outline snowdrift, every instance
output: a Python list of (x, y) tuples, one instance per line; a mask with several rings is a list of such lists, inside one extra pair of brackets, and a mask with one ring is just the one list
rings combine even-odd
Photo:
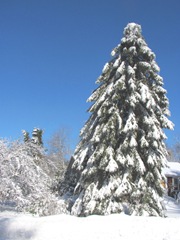
[(167, 218), (153, 217), (141, 217), (129, 216), (122, 214), (116, 214), (105, 216), (96, 216), (96, 215), (83, 218), (79, 218), (74, 216), (64, 215), (60, 215), (44, 217), (35, 217), (28, 215), (19, 214), (12, 212), (0, 212), (0, 240), (25, 240), (29, 239), (34, 240), (82, 240), (86, 239), (87, 240), (120, 240), (118, 239), (127, 240), (131, 240), (135, 239), (142, 240), (180, 240), (180, 230), (179, 226), (180, 218), (180, 204), (177, 204), (172, 198), (166, 197), (165, 202), (167, 212), (167, 216), (172, 216)]

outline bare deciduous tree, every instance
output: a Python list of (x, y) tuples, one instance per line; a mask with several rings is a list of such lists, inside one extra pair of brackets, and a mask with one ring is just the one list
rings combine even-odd
[(180, 139), (178, 138), (176, 138), (175, 142), (172, 146), (168, 147), (168, 151), (169, 155), (168, 157), (168, 161), (179, 162), (180, 162)]
[(69, 145), (68, 132), (63, 128), (61, 128), (54, 132), (48, 142), (48, 158), (53, 161), (53, 162), (57, 167), (59, 169), (58, 171), (58, 175), (62, 177), (67, 166), (68, 159), (70, 158), (71, 152)]

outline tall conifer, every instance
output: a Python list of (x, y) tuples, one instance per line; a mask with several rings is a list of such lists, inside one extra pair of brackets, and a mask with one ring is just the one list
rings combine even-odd
[(166, 155), (167, 153), (164, 141), (166, 137), (162, 129), (173, 129), (173, 123), (166, 118), (171, 114), (168, 109), (169, 103), (166, 95), (166, 91), (163, 87), (163, 79), (159, 74), (160, 70), (155, 60), (155, 55), (147, 45), (141, 34), (141, 26), (131, 22), (124, 30), (124, 35), (120, 43), (112, 52), (112, 60), (105, 65), (100, 76), (97, 80), (98, 88), (93, 92), (88, 101), (93, 103), (89, 110), (91, 114), (80, 134), (81, 138), (65, 176), (65, 179), (61, 186), (61, 191), (69, 197), (69, 206), (72, 214), (80, 216), (86, 216), (92, 214), (107, 214), (124, 212), (131, 215), (163, 215), (162, 210), (161, 199), (164, 190), (161, 183), (164, 179), (162, 170), (166, 163)]

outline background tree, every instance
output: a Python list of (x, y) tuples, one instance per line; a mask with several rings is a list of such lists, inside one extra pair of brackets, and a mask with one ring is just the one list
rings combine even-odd
[(175, 158), (174, 151), (173, 147), (171, 147), (167, 146), (167, 153), (168, 151), (167, 160), (168, 162), (172, 162), (176, 161)]
[(23, 136), (24, 143), (25, 142), (29, 142), (30, 140), (29, 132), (28, 132), (24, 130), (22, 130)]
[(163, 87), (163, 80), (159, 73), (160, 70), (155, 61), (155, 55), (147, 45), (141, 34), (141, 26), (131, 22), (124, 30), (124, 36), (119, 44), (112, 52), (113, 59), (103, 67), (102, 75), (97, 80), (99, 86), (92, 94), (88, 100), (93, 103), (89, 110), (91, 115), (81, 132), (81, 139), (79, 144), (76, 148), (73, 158), (71, 162), (60, 190), (68, 199), (71, 213), (80, 216), (85, 216), (91, 214), (106, 214), (124, 212), (128, 214), (143, 215), (163, 215), (161, 201), (164, 190), (161, 183), (164, 178), (162, 170), (166, 163), (166, 157), (167, 153), (164, 141), (166, 137), (163, 131), (163, 128), (173, 129), (173, 123), (166, 118), (171, 114), (168, 109), (169, 103), (166, 95), (166, 91)]
[(62, 179), (67, 166), (67, 164), (70, 153), (70, 150), (68, 142), (68, 135), (66, 130), (64, 129), (60, 129), (55, 132), (48, 141), (46, 145), (47, 149), (44, 149), (43, 144), (43, 130), (39, 128), (34, 128), (32, 132), (32, 136), (31, 139), (28, 132), (24, 130), (22, 131), (26, 148), (29, 153), (34, 159), (35, 160), (37, 165), (38, 165), (54, 180), (53, 189), (56, 189)]
[(12, 208), (17, 211), (24, 212), (29, 212), (43, 216), (46, 215), (57, 214), (63, 212), (63, 208), (61, 203), (54, 193), (53, 194), (51, 189), (54, 179), (52, 179), (47, 170), (52, 166), (47, 162), (43, 160), (41, 164), (37, 164), (36, 160), (29, 149), (32, 143), (22, 143), (18, 141), (11, 142), (2, 140), (0, 140), (0, 173), (1, 177), (0, 186), (0, 209), (7, 209)]
[(61, 181), (63, 177), (65, 171), (67, 167), (69, 158), (71, 154), (71, 151), (69, 146), (68, 131), (62, 128), (53, 133), (49, 140), (48, 139), (47, 146), (48, 151), (47, 154), (47, 158), (52, 161), (52, 163), (56, 166), (57, 172), (54, 173), (58, 179), (58, 181)]
[(180, 162), (180, 143), (179, 138), (176, 138), (175, 143), (170, 146), (166, 147), (168, 148), (168, 161), (175, 162)]
[(31, 141), (35, 144), (40, 145), (38, 146), (43, 146), (42, 136), (43, 134), (43, 130), (38, 128), (34, 128), (32, 132), (32, 136)]
[(45, 164), (42, 160), (46, 159), (45, 158), (44, 150), (43, 145), (43, 140), (42, 138), (43, 134), (43, 130), (39, 128), (34, 128), (32, 132), (32, 137), (30, 138), (29, 134), (30, 133), (25, 130), (22, 130), (24, 143), (28, 152), (28, 154), (32, 156), (36, 162), (36, 163), (40, 165)]
[(178, 162), (180, 162), (180, 143), (179, 139), (178, 139), (175, 144), (174, 146), (174, 150), (175, 160)]

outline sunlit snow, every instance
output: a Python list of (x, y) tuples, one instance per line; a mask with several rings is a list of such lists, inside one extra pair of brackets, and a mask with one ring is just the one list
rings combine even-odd
[(0, 212), (0, 240), (56, 240), (96, 240), (131, 240), (135, 239), (142, 240), (180, 240), (180, 229), (179, 225), (180, 219), (180, 204), (177, 204), (172, 198), (166, 197), (164, 203), (167, 209), (168, 218), (152, 217), (138, 217), (121, 214), (114, 214), (106, 216), (97, 216), (95, 215), (83, 218), (66, 215), (60, 215), (44, 217), (34, 217), (30, 215), (24, 215), (11, 212)]

